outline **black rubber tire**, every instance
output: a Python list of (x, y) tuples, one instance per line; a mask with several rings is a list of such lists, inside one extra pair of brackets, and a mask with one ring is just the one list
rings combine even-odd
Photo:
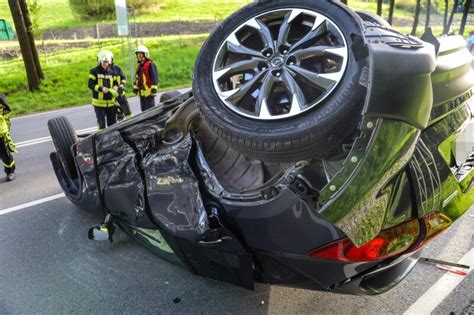
[[(326, 0), (285, 0), (255, 3), (249, 4), (226, 19), (211, 35), (204, 44), (196, 61), (193, 82), (193, 90), (196, 101), (203, 117), (214, 132), (224, 139), (234, 148), (248, 157), (270, 162), (286, 162), (331, 156), (338, 153), (344, 140), (355, 131), (359, 121), (366, 89), (359, 84), (360, 74), (367, 60), (357, 60), (353, 52), (361, 47), (352, 38), (361, 38), (362, 30), (362, 21), (355, 13), (336, 1)], [(348, 64), (345, 75), (339, 85), (325, 101), (312, 110), (292, 118), (267, 122), (254, 120), (234, 113), (222, 103), (213, 87), (212, 78), (213, 60), (220, 46), (230, 33), (251, 17), (276, 9), (289, 7), (313, 10), (325, 15), (337, 24), (343, 33), (349, 47)]]
[(244, 190), (249, 190), (264, 183), (264, 166), (262, 162), (257, 160), (249, 159), (244, 156), (230, 147), (222, 138), (217, 136), (208, 126), (205, 122), (201, 122), (193, 131), (200, 141), (203, 152), (207, 162), (223, 187), (228, 191), (238, 193)]
[(71, 124), (69, 120), (63, 116), (59, 116), (61, 117), (56, 117), (48, 121), (48, 127), (52, 140), (57, 152), (57, 155), (66, 175), (71, 179), (75, 179), (79, 177), (78, 176), (73, 155), (71, 151), (71, 148), (74, 143), (77, 142), (77, 137)]
[(163, 103), (173, 99), (181, 95), (182, 94), (178, 91), (175, 90), (171, 91), (163, 92), (160, 97), (159, 102), (159, 103)]
[(378, 25), (389, 28), (393, 28), (391, 26), (386, 20), (379, 16), (375, 14), (363, 11), (356, 11), (356, 12), (360, 17), (363, 21), (372, 23), (376, 25)]

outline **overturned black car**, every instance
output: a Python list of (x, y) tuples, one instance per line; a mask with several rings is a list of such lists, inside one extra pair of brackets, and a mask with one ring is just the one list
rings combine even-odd
[(162, 257), (182, 264), (196, 274), (253, 289), (255, 281), (350, 294), (380, 294), (398, 284), (416, 264), (423, 246), (445, 230), (474, 203), (474, 155), (471, 148), (458, 141), (471, 120), (474, 111), (470, 104), (474, 79), (471, 69), (472, 58), (460, 36), (453, 36), (436, 39), (429, 31), (420, 39), (398, 33), (384, 21), (370, 14), (352, 11), (337, 1), (287, 1), (251, 3), (228, 18), (207, 40), (196, 62), (192, 93), (172, 93), (157, 107), (105, 130), (78, 139), (69, 122), (63, 117), (52, 119), (48, 124), (56, 149), (51, 158), (59, 182), (69, 200), (85, 208), (103, 212), (104, 222), (90, 230), (90, 239), (109, 239), (118, 227)]

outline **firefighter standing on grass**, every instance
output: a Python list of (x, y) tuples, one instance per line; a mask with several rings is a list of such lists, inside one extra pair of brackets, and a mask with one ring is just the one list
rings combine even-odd
[(158, 71), (155, 64), (149, 57), (149, 52), (147, 48), (143, 45), (139, 45), (135, 52), (137, 58), (137, 62), (134, 86), (134, 93), (140, 96), (140, 102), (141, 110), (144, 111), (155, 106), (155, 97), (157, 93), (158, 89)]
[(116, 98), (118, 95), (118, 85), (114, 78), (114, 73), (110, 66), (112, 59), (111, 53), (106, 51), (100, 51), (98, 55), (98, 66), (90, 70), (88, 86), (92, 91), (92, 101), (97, 119), (98, 126), (99, 130), (104, 129), (108, 126), (113, 125), (116, 121), (116, 115), (117, 113), (115, 104)]
[(4, 169), (4, 170), (7, 175), (7, 181), (11, 181), (15, 179), (15, 162), (12, 156), (12, 153), (17, 153), (15, 146), (9, 134), (10, 128), (10, 116), (11, 110), (4, 96), (0, 94), (0, 155)]

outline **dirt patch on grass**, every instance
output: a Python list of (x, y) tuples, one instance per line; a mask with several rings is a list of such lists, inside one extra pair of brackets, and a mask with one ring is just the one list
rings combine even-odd
[[(39, 45), (36, 46), (38, 53), (43, 54), (50, 54), (55, 52), (73, 48), (88, 48), (94, 44), (89, 41), (78, 41), (76, 42), (73, 41), (65, 43), (51, 43)], [(9, 60), (16, 59), (21, 57), (21, 51), (19, 46), (4, 48), (0, 49), (0, 60)]]
[[(146, 37), (168, 35), (191, 34), (195, 34), (208, 33), (215, 29), (219, 22), (208, 21), (210, 22), (177, 22), (155, 23), (144, 23), (130, 24), (129, 31), (133, 37)], [(42, 39), (46, 40), (71, 39), (77, 39), (98, 38), (102, 39), (106, 38), (117, 37), (117, 28), (115, 24), (99, 24), (95, 26), (74, 28), (75, 29), (58, 29), (46, 30), (43, 34)]]

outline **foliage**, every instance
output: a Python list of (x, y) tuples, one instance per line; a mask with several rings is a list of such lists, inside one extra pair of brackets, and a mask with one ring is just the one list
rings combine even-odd
[[(414, 13), (415, 11), (415, 1), (413, 0), (398, 0), (395, 2), (395, 6), (397, 9), (404, 10)], [(423, 6), (423, 3), (422, 4)]]
[(41, 6), (39, 2), (39, 0), (27, 0), (26, 2), (32, 25), (33, 31), (33, 33), (35, 37), (40, 34), (40, 22)]
[[(131, 10), (130, 22), (135, 22), (139, 23), (148, 22), (194, 21), (213, 20), (221, 20), (239, 8), (253, 0), (164, 0), (157, 0), (147, 1), (141, 0), (137, 2), (136, 10)], [(40, 31), (57, 28), (71, 28), (94, 25), (97, 23), (106, 23), (111, 24), (115, 22), (115, 10), (110, 19), (96, 17), (92, 19), (81, 18), (73, 12), (70, 2), (75, 0), (38, 0), (41, 5), (39, 24)], [(12, 21), (8, 4), (8, 0), (0, 0), (0, 18), (4, 18), (11, 23)], [(89, 0), (76, 0), (78, 3), (84, 3)], [(145, 2), (145, 6), (137, 5)], [(104, 0), (113, 3), (113, 0)], [(126, 2), (131, 4), (130, 0)]]
[[(113, 19), (115, 16), (115, 9), (114, 0), (69, 0), (69, 3), (74, 14), (80, 18), (89, 19)], [(132, 8), (139, 10), (145, 10), (150, 7), (155, 7), (159, 5), (159, 0), (129, 0), (128, 5)]]
[[(2, 80), (0, 80), (0, 91), (6, 95), (14, 111), (14, 115), (18, 115), (87, 104), (91, 103), (91, 93), (87, 86), (87, 81), (89, 70), (96, 65), (96, 56), (100, 48), (92, 40), (88, 49), (80, 48), (67, 49), (47, 56), (47, 64), (44, 54), (40, 56), (45, 76), (39, 91), (29, 92), (23, 63), (20, 59), (11, 61), (0, 61), (0, 73), (2, 73)], [(193, 67), (195, 59), (206, 36), (201, 34), (189, 36), (172, 36), (148, 39), (143, 42), (150, 50), (151, 58), (156, 62), (160, 75), (159, 89), (164, 90), (191, 85)], [(116, 64), (120, 65), (127, 76), (130, 76), (128, 55), (124, 56), (120, 39), (112, 39), (101, 42), (101, 48), (110, 50), (114, 53)], [(131, 97), (131, 80), (128, 80), (127, 93)]]

